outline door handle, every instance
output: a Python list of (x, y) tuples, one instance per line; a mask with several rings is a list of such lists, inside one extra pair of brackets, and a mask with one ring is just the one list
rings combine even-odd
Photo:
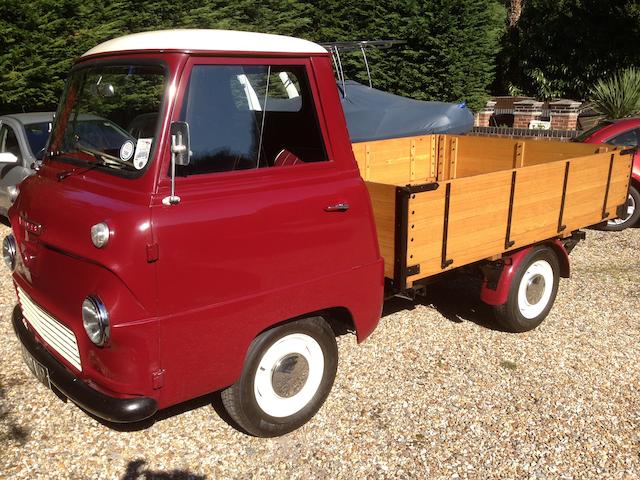
[(349, 208), (349, 204), (342, 202), (336, 204), (325, 207), (325, 211), (328, 212), (344, 212), (348, 210)]

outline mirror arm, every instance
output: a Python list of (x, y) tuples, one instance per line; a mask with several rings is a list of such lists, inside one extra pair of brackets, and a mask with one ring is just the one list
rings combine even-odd
[(171, 156), (171, 190), (170, 195), (162, 199), (163, 205), (175, 205), (180, 203), (181, 198), (175, 194), (175, 187), (176, 165), (180, 165), (184, 166), (189, 164), (190, 156), (189, 133), (188, 124), (185, 122), (173, 122), (171, 125), (170, 137), (171, 135), (171, 144), (170, 148)]

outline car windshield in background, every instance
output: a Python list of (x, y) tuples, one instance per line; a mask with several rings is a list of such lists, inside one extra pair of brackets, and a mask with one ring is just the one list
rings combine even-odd
[(38, 123), (33, 123), (24, 125), (24, 128), (28, 143), (32, 153), (37, 159), (41, 159), (51, 130), (52, 122), (42, 122)]
[(121, 170), (141, 170), (145, 168), (152, 154), (165, 85), (165, 73), (163, 67), (156, 65), (110, 65), (81, 68), (71, 73), (57, 113), (50, 144), (49, 154), (62, 160), (73, 161), (99, 161), (103, 167)]
[(573, 141), (578, 142), (583, 142), (599, 130), (608, 125), (610, 125), (614, 122), (608, 121), (604, 121), (599, 123), (591, 128), (582, 132), (579, 136), (574, 137)]

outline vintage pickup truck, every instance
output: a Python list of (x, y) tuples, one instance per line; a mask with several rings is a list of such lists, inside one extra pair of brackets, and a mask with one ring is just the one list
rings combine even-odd
[[(335, 335), (353, 330), (361, 343), (377, 327), (385, 295), (412, 295), (442, 273), (458, 267), (483, 276), (482, 299), (493, 306), (504, 328), (518, 332), (536, 327), (548, 313), (555, 298), (559, 277), (569, 275), (568, 252), (580, 238), (578, 229), (614, 217), (627, 196), (631, 163), (629, 152), (611, 146), (428, 135), (351, 144), (348, 134), (329, 55), (323, 47), (300, 39), (246, 32), (173, 30), (130, 35), (105, 42), (84, 54), (73, 66), (62, 97), (43, 164), (36, 173), (21, 184), (19, 196), (9, 212), (13, 233), (4, 239), (3, 256), (12, 273), (19, 302), (12, 318), (27, 363), (36, 376), (90, 413), (111, 422), (133, 422), (152, 417), (157, 410), (219, 390), (227, 411), (242, 430), (257, 436), (278, 436), (303, 425), (321, 407), (331, 388), (339, 361)], [(87, 113), (107, 120), (113, 128), (86, 130), (78, 119)]]

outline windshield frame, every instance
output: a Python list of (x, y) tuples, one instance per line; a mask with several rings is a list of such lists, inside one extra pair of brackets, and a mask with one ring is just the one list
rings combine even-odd
[[(57, 107), (50, 136), (46, 146), (46, 152), (42, 162), (61, 162), (81, 167), (91, 167), (96, 170), (120, 177), (135, 179), (142, 177), (149, 171), (159, 155), (159, 148), (163, 126), (170, 102), (169, 87), (171, 83), (171, 73), (168, 62), (161, 58), (138, 58), (129, 56), (108, 58), (99, 58), (78, 62), (71, 68), (65, 81), (64, 88)], [(75, 158), (64, 154), (53, 154), (50, 143), (58, 127), (58, 122), (67, 94), (71, 78), (79, 71), (86, 69), (108, 67), (116, 67), (145, 66), (157, 66), (162, 68), (163, 82), (162, 96), (154, 133), (154, 139), (147, 164), (139, 170), (133, 168), (129, 169), (119, 169), (100, 164), (98, 159), (87, 160)], [(115, 125), (113, 121), (106, 119), (111, 123)]]

